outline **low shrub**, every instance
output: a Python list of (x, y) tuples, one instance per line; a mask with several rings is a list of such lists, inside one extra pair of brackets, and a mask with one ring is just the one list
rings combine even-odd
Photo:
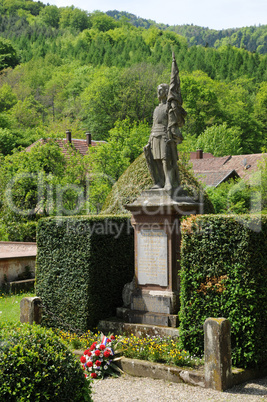
[(35, 242), (36, 240), (36, 235), (37, 221), (31, 221), (25, 222), (17, 221), (19, 222), (10, 221), (9, 223), (5, 222), (5, 237), (2, 236), (2, 240), (14, 241), (31, 242)]
[(34, 325), (10, 325), (1, 327), (0, 344), (0, 400), (5, 401), (30, 401), (35, 402), (48, 400), (76, 402), (91, 401), (91, 393), (90, 384), (85, 378), (84, 373), (78, 361), (63, 342), (50, 330)]

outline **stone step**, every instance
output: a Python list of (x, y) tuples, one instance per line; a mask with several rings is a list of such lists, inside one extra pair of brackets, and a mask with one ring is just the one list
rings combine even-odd
[(178, 328), (174, 328), (166, 326), (160, 326), (154, 325), (133, 323), (129, 323), (121, 321), (116, 318), (112, 319), (105, 320), (101, 320), (98, 325), (98, 330), (102, 332), (106, 335), (109, 334), (130, 336), (132, 334), (138, 337), (155, 336), (176, 338), (179, 337), (179, 332)]
[(122, 319), (126, 322), (130, 323), (145, 324), (160, 326), (164, 326), (168, 327), (177, 328), (178, 326), (178, 315), (173, 314), (169, 314), (154, 312), (141, 311), (137, 310), (133, 310), (126, 308), (121, 307), (116, 309), (116, 314), (118, 318)]
[(128, 315), (127, 313), (128, 319), (126, 320), (130, 323), (148, 324), (150, 325), (165, 326), (175, 328), (178, 326), (178, 315), (160, 313), (152, 312), (144, 312), (136, 310), (129, 310)]

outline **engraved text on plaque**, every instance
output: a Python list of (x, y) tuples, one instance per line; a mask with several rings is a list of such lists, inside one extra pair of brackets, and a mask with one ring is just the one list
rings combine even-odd
[(141, 231), (137, 233), (138, 253), (137, 263), (138, 275), (138, 282), (140, 285), (151, 284), (162, 286), (168, 286), (168, 282), (167, 239), (167, 234), (162, 230), (146, 230), (142, 229)]

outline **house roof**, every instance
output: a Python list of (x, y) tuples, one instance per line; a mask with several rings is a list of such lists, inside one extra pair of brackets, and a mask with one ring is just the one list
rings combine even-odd
[[(45, 144), (52, 140), (57, 143), (62, 150), (63, 154), (67, 156), (67, 145), (70, 144), (67, 139), (58, 139), (60, 138), (52, 139), (51, 138), (43, 139), (41, 138), (26, 148), (26, 151), (30, 151), (37, 143)], [(72, 139), (71, 141), (71, 145), (78, 151), (79, 151), (82, 156), (84, 156), (88, 150), (88, 148), (87, 141), (82, 139)], [(97, 146), (100, 144), (106, 143), (106, 141), (99, 141), (91, 140), (91, 144), (89, 144), (93, 147)]]
[(231, 157), (230, 154), (229, 156), (219, 157), (212, 157), (204, 159), (190, 159), (190, 161), (193, 165), (193, 170), (197, 172), (209, 171), (228, 170), (230, 169), (225, 168), (226, 163), (228, 162)]
[(195, 172), (195, 174), (199, 180), (208, 186), (216, 187), (223, 182), (232, 178), (237, 178), (239, 177), (235, 170), (223, 170), (219, 171), (213, 171)]
[(252, 173), (256, 172), (258, 168), (258, 163), (263, 160), (264, 156), (267, 157), (267, 154), (250, 154), (246, 155), (236, 155), (232, 156), (230, 155), (222, 157), (213, 157), (201, 159), (190, 159), (195, 175), (205, 184), (209, 186), (216, 186), (220, 184), (220, 183), (233, 177), (240, 177), (246, 179), (250, 177)]
[(241, 178), (248, 179), (252, 173), (255, 173), (258, 169), (258, 163), (263, 160), (264, 157), (267, 157), (267, 153), (263, 154), (259, 154), (237, 155), (231, 157), (231, 158), (227, 163), (227, 168), (231, 169), (235, 169), (238, 174)]

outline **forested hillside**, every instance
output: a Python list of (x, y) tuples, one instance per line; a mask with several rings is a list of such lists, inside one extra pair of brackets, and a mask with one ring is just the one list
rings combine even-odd
[[(183, 131), (184, 139), (179, 151), (194, 151), (199, 146), (217, 156), (229, 154), (253, 153), (262, 152), (267, 146), (267, 56), (228, 45), (217, 48), (188, 45), (186, 38), (174, 32), (153, 26), (148, 28), (132, 26), (125, 18), (119, 21), (101, 12), (89, 13), (74, 7), (57, 7), (30, 0), (2, 0), (0, 5), (0, 213), (4, 223), (28, 220), (16, 210), (18, 206), (27, 206), (34, 221), (38, 214), (64, 213), (49, 204), (57, 192), (57, 185), (71, 184), (86, 187), (86, 175), (90, 170), (90, 177), (95, 177), (90, 183), (90, 211), (98, 212), (112, 185), (141, 152), (148, 138), (152, 121), (153, 109), (157, 103), (156, 92), (157, 85), (170, 79), (171, 55), (174, 50), (180, 71), (181, 87), (185, 110), (189, 113)], [(76, 155), (71, 154), (67, 160), (58, 157), (58, 150), (52, 149), (54, 160), (52, 164), (46, 163), (50, 145), (29, 153), (19, 151), (40, 138), (63, 137), (66, 129), (71, 129), (73, 138), (84, 138), (85, 131), (91, 131), (94, 140), (108, 140), (107, 144), (90, 150), (85, 163)], [(29, 177), (23, 181), (23, 187), (16, 187), (15, 208), (11, 213), (6, 196), (6, 188), (13, 175), (34, 171), (42, 172), (46, 178), (49, 197), (47, 206), (29, 209), (31, 205), (37, 198), (37, 183)], [(77, 193), (68, 193), (64, 210), (70, 210)], [(215, 143), (208, 140), (215, 136), (223, 140)], [(76, 177), (72, 172), (74, 168), (78, 170)]]
[(254, 26), (219, 30), (210, 29), (206, 27), (202, 27), (191, 24), (171, 26), (138, 17), (133, 14), (125, 12), (120, 12), (116, 10), (106, 12), (106, 14), (120, 21), (128, 21), (135, 26), (138, 27), (148, 28), (154, 26), (163, 30), (171, 30), (183, 36), (187, 39), (190, 46), (195, 45), (201, 45), (207, 47), (213, 47), (217, 48), (223, 45), (231, 45), (236, 47), (245, 49), (251, 52), (258, 52), (262, 54), (267, 53), (267, 25)]
[(266, 122), (266, 100), (267, 56), (225, 45), (218, 49), (195, 46), (189, 47), (185, 38), (173, 32), (157, 28), (153, 26), (148, 29), (134, 27), (126, 21), (117, 21), (104, 13), (96, 12), (91, 14), (74, 7), (58, 8), (29, 0), (5, 1), (1, 2), (0, 35), (0, 111), (1, 127), (9, 141), (0, 140), (2, 153), (9, 153), (15, 145), (26, 145), (39, 136), (63, 132), (65, 126), (74, 127), (80, 136), (80, 130), (91, 130), (95, 139), (107, 139), (109, 131), (117, 120), (128, 118), (130, 123), (145, 121), (151, 124), (153, 111), (156, 101), (156, 87), (160, 82), (169, 80), (171, 59), (171, 51), (175, 52), (182, 79), (182, 91), (188, 116), (184, 132), (186, 138), (195, 139), (209, 127), (223, 124), (239, 133), (239, 149), (243, 152), (259, 152), (265, 144)]

